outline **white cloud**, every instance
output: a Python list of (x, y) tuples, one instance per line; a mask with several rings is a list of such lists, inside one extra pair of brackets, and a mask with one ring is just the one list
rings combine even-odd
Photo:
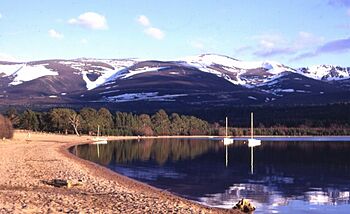
[(291, 55), (295, 54), (300, 51), (307, 49), (312, 48), (320, 44), (324, 41), (324, 37), (318, 37), (308, 32), (302, 32), (304, 31), (298, 33), (298, 35), (295, 39), (289, 40), (283, 36), (278, 34), (267, 34), (256, 36), (252, 39), (257, 40), (258, 44), (258, 48), (254, 52), (255, 56), (266, 57), (278, 55)]
[(153, 38), (160, 40), (162, 40), (165, 36), (165, 34), (161, 29), (151, 26), (151, 23), (149, 19), (145, 15), (139, 15), (136, 21), (142, 26), (145, 27), (144, 31), (145, 33)]
[(311, 47), (317, 46), (324, 42), (324, 38), (313, 35), (312, 33), (302, 31), (300, 32), (299, 32), (298, 36), (295, 41), (294, 40), (292, 44), (294, 47), (294, 49), (299, 50)]
[(50, 37), (54, 38), (55, 39), (63, 39), (64, 35), (58, 32), (53, 29), (50, 29), (48, 32)]
[(138, 23), (142, 25), (142, 26), (149, 27), (151, 24), (148, 18), (149, 17), (147, 17), (144, 15), (140, 15), (137, 19)]
[(159, 40), (163, 39), (165, 35), (164, 32), (157, 28), (153, 27), (148, 27), (150, 28), (145, 29), (145, 33), (150, 36), (154, 38)]
[(2, 18), (2, 14), (0, 12), (0, 20)]
[(254, 51), (254, 55), (262, 57), (272, 56), (274, 55), (287, 54), (291, 53), (292, 49), (288, 46), (288, 42), (281, 35), (275, 34), (266, 34), (262, 35), (256, 36), (252, 39), (257, 40), (258, 44), (258, 48)]
[(104, 16), (94, 12), (87, 12), (82, 14), (77, 18), (73, 18), (68, 21), (69, 24), (83, 26), (81, 27), (89, 28), (95, 30), (103, 30), (108, 29), (107, 21), (105, 17)]

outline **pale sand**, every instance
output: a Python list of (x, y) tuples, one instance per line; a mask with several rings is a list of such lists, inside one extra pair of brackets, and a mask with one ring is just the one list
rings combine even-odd
[[(238, 211), (212, 208), (206, 207), (136, 181), (123, 176), (90, 162), (80, 159), (69, 153), (66, 148), (81, 143), (88, 143), (91, 138), (87, 136), (83, 137), (32, 133), (29, 140), (27, 132), (16, 132), (13, 140), (0, 140), (0, 213), (239, 213)], [(83, 185), (70, 188), (63, 187), (59, 188), (48, 185), (44, 182), (54, 179), (70, 179), (76, 182), (79, 178), (83, 181)]]

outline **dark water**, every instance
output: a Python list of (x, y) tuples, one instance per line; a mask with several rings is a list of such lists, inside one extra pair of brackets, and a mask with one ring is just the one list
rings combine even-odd
[(263, 141), (261, 146), (254, 148), (254, 154), (253, 167), (251, 163), (251, 151), (243, 141), (236, 141), (227, 148), (228, 162), (226, 167), (226, 149), (221, 141), (212, 139), (148, 139), (146, 140), (131, 140), (111, 142), (105, 145), (83, 145), (74, 147), (70, 150), (80, 157), (100, 164), (129, 177), (169, 191), (180, 196), (211, 206), (230, 208), (241, 198), (246, 198), (252, 201), (257, 207), (256, 213), (350, 213), (350, 142), (294, 141)]

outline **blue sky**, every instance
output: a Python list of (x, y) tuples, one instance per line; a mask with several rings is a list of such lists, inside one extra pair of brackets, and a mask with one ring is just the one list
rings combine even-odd
[(0, 0), (0, 60), (33, 60), (57, 58), (63, 58), (68, 59), (82, 57), (107, 58), (122, 58), (173, 59), (205, 53), (214, 53), (226, 55), (242, 60), (272, 60), (296, 67), (318, 64), (335, 64), (345, 66), (350, 66), (350, 0), (231, 0), (179, 0), (175, 1), (157, 0), (129, 1), (109, 0)]

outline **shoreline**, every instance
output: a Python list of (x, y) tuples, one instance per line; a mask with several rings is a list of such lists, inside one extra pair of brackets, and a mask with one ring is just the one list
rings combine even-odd
[[(27, 132), (16, 131), (13, 140), (0, 140), (0, 170), (3, 174), (0, 184), (0, 213), (41, 213), (45, 212), (102, 213), (198, 213), (241, 213), (237, 210), (208, 207), (172, 194), (124, 176), (104, 167), (78, 157), (70, 153), (67, 149), (72, 146), (91, 142), (91, 136), (62, 135), (42, 133), (33, 133), (28, 137)], [(57, 188), (46, 183), (53, 179), (69, 179), (75, 181), (82, 179), (82, 185), (69, 188), (65, 187)], [(136, 139), (139, 137), (109, 137), (110, 140)]]

